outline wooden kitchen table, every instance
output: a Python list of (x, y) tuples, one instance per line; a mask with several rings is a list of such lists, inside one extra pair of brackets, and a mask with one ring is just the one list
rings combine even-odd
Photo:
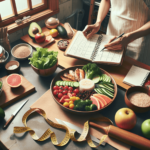
[[(25, 61), (20, 61), (21, 73), (22, 75), (36, 87), (36, 92), (33, 94), (21, 99), (17, 102), (5, 108), (5, 120), (8, 120), (13, 112), (21, 105), (23, 101), (29, 99), (29, 100), (26, 104), (20, 111), (5, 131), (2, 128), (5, 123), (5, 121), (0, 122), (0, 139), (3, 143), (5, 145), (11, 150), (63, 150), (61, 149), (68, 150), (72, 150), (70, 149), (79, 150), (90, 150), (92, 149), (88, 146), (87, 142), (78, 143), (70, 141), (66, 146), (62, 147), (57, 147), (53, 145), (50, 139), (47, 140), (43, 142), (34, 141), (31, 137), (29, 133), (21, 134), (13, 134), (13, 130), (14, 126), (18, 126), (21, 127), (23, 126), (22, 119), (23, 116), (27, 110), (29, 110), (31, 105), (37, 101), (50, 87), (51, 80), (62, 70), (58, 67), (54, 74), (49, 77), (46, 78), (38, 76), (33, 70), (30, 65), (28, 60), (23, 60)], [(50, 128), (53, 132), (54, 131), (57, 137), (59, 142), (63, 139), (65, 135), (64, 131), (53, 128), (48, 125), (42, 117), (36, 114), (34, 114), (34, 115), (28, 118), (28, 123), (27, 121), (28, 126), (35, 130), (35, 131), (39, 137), (44, 133), (46, 129)], [(119, 87), (118, 86), (118, 91), (117, 96), (114, 102), (108, 107), (100, 112), (102, 115), (110, 119), (115, 123), (114, 118), (116, 111), (121, 108), (126, 107), (127, 107), (124, 101), (124, 98), (125, 90)], [(85, 61), (79, 60), (69, 57), (62, 56), (64, 52), (63, 52), (57, 49), (56, 44), (52, 44), (54, 45), (48, 46), (49, 50), (54, 50), (55, 47), (59, 52), (59, 65), (63, 67), (70, 67), (71, 65), (78, 64), (83, 64), (87, 62)], [(140, 128), (141, 125), (144, 120), (148, 119), (150, 115), (150, 111), (143, 114), (140, 114), (136, 113), (137, 117), (137, 123), (135, 127), (130, 131), (132, 132), (142, 136), (142, 134)], [(106, 145), (105, 147), (101, 146), (96, 149), (100, 150), (116, 150), (115, 148), (107, 144)], [(3, 67), (0, 71), (0, 78), (1, 78), (6, 75), (6, 71)], [(21, 42), (23, 41), (19, 40), (14, 43), (10, 46), (12, 47), (18, 44), (23, 43)], [(9, 60), (14, 60), (14, 59), (11, 55)], [(139, 150), (137, 149), (132, 147), (131, 150)], [(64, 59), (70, 60), (70, 63), (67, 61)], [(130, 60), (129, 58), (129, 62), (125, 62), (130, 64)], [(130, 67), (128, 67), (124, 69), (128, 69)], [(49, 97), (46, 98), (49, 99)]]
[[(131, 67), (133, 65), (134, 65), (150, 70), (150, 66), (147, 65), (133, 59), (127, 56), (125, 56), (124, 59), (123, 64), (119, 66), (105, 65), (98, 64), (99, 66), (100, 67), (109, 72), (115, 80), (117, 84), (118, 85), (125, 89), (128, 89), (130, 86), (126, 84), (123, 83), (123, 80), (126, 75)], [(55, 42), (50, 44), (45, 47), (47, 47), (49, 51), (58, 51), (58, 63), (60, 67), (65, 68), (72, 67), (76, 65), (84, 65), (90, 62), (82, 59), (70, 57), (64, 55), (64, 51), (60, 50), (59, 49), (57, 46), (57, 42), (60, 40), (62, 40), (62, 38), (58, 37), (56, 39), (55, 37)], [(35, 45), (33, 41), (29, 36), (30, 35), (26, 35), (21, 38), (21, 39), (26, 42), (35, 47)], [(47, 35), (49, 35), (49, 28), (48, 30), (45, 26), (43, 29), (42, 27), (42, 32), (43, 32)], [(72, 41), (70, 40), (69, 40), (70, 42)]]

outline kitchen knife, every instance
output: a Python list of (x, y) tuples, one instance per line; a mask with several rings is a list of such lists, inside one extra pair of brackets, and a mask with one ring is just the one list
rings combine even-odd
[(25, 100), (27, 101), (23, 102), (17, 110), (11, 114), (11, 116), (7, 122), (5, 124), (3, 128), (5, 129), (13, 119), (16, 115), (27, 102), (29, 100)]
[[(81, 134), (83, 130), (83, 129), (77, 126), (65, 121), (55, 118), (58, 123), (64, 125), (68, 126), (70, 128), (75, 130), (79, 133)], [(100, 140), (95, 137), (91, 135), (90, 135), (92, 140), (97, 143), (101, 142), (100, 141)], [(105, 146), (106, 144), (106, 142), (103, 142), (102, 145)]]

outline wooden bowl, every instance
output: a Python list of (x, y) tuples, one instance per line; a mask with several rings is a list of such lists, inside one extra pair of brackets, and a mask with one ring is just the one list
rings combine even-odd
[(46, 69), (39, 69), (35, 67), (31, 64), (32, 69), (39, 75), (45, 77), (49, 76), (53, 74), (57, 68), (58, 64), (58, 59), (57, 62), (53, 67)]
[(117, 94), (117, 86), (115, 81), (109, 73), (104, 70), (100, 68), (102, 72), (103, 73), (107, 75), (111, 78), (112, 82), (114, 85), (114, 89), (115, 93), (114, 91), (114, 96), (111, 103), (110, 103), (101, 109), (100, 110), (88, 111), (81, 111), (70, 109), (66, 107), (64, 107), (60, 102), (59, 104), (59, 99), (54, 95), (53, 94), (53, 86), (54, 86), (56, 81), (61, 80), (63, 80), (59, 77), (62, 75), (67, 72), (69, 72), (69, 70), (75, 70), (77, 68), (82, 69), (83, 66), (81, 65), (76, 65), (78, 66), (71, 67), (63, 70), (55, 76), (51, 83), (50, 87), (50, 91), (52, 95), (52, 96), (55, 101), (63, 110), (73, 113), (81, 114), (85, 114), (94, 113), (102, 110), (109, 106), (115, 99)]
[[(8, 74), (17, 73), (20, 71), (20, 63), (17, 61), (9, 61), (5, 66), (6, 71)], [(9, 67), (13, 65), (17, 65), (18, 67), (15, 69), (10, 69), (12, 70), (8, 69)]]
[(144, 88), (146, 87), (137, 86), (133, 86), (135, 87), (131, 87), (126, 91), (125, 96), (125, 101), (126, 105), (134, 111), (139, 113), (143, 113), (149, 111), (150, 110), (150, 106), (148, 107), (141, 107), (137, 106), (130, 102), (130, 100), (128, 98), (129, 95), (134, 92), (141, 92), (145, 93), (149, 95), (149, 93), (148, 89)]

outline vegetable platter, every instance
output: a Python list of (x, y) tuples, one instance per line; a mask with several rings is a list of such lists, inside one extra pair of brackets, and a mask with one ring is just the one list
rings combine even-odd
[(115, 81), (108, 72), (100, 68), (94, 63), (87, 63), (89, 64), (83, 66), (81, 65), (76, 66), (65, 69), (58, 73), (52, 81), (50, 86), (50, 90), (53, 98), (58, 105), (63, 109), (70, 112), (82, 114), (92, 113), (95, 112), (100, 111), (107, 107), (115, 100), (117, 93), (117, 86)]

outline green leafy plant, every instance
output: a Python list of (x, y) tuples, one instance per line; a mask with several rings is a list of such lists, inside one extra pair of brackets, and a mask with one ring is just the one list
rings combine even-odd
[(57, 62), (57, 58), (58, 52), (52, 51), (48, 51), (48, 48), (43, 48), (37, 47), (36, 50), (38, 51), (34, 52), (33, 51), (33, 56), (30, 58), (28, 59), (30, 60), (29, 64), (31, 64), (35, 67), (39, 69), (47, 69), (53, 67)]
[(86, 78), (91, 79), (93, 79), (94, 76), (101, 75), (101, 71), (98, 66), (94, 63), (89, 63), (86, 65), (84, 65), (82, 69), (84, 70), (86, 74)]

